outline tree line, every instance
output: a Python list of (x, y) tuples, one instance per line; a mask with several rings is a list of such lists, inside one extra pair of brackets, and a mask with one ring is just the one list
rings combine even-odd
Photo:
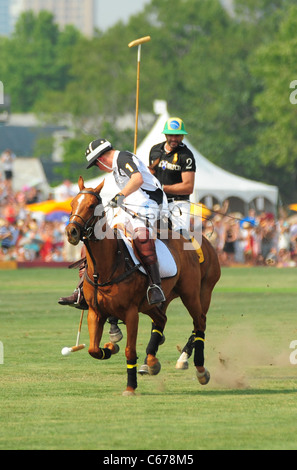
[(82, 153), (90, 139), (103, 135), (113, 141), (117, 147), (133, 150), (133, 130), (121, 132), (115, 128), (116, 118), (127, 113), (135, 113), (136, 51), (128, 48), (128, 43), (139, 37), (150, 35), (152, 40), (142, 48), (140, 92), (140, 113), (151, 113), (153, 101), (157, 99), (167, 100), (169, 114), (183, 117), (192, 144), (211, 161), (227, 170), (248, 178), (264, 181), (278, 186), (284, 203), (297, 202), (297, 139), (296, 124), (297, 102), (294, 92), (297, 87), (296, 64), (296, 45), (297, 7), (294, 0), (234, 0), (232, 10), (227, 10), (219, 0), (175, 0), (173, 12), (171, 0), (151, 0), (143, 12), (131, 17), (128, 24), (118, 23), (105, 32), (97, 30), (93, 38), (85, 38), (71, 25), (60, 31), (50, 12), (42, 11), (36, 16), (30, 11), (21, 15), (10, 38), (0, 38), (0, 79), (5, 85), (5, 90), (11, 97), (12, 112), (35, 112), (44, 120), (70, 123), (75, 136), (65, 143), (65, 175), (70, 176), (73, 162), (81, 163)]

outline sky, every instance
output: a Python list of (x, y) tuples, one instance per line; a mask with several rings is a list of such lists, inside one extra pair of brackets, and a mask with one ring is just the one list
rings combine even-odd
[(96, 10), (96, 25), (100, 30), (104, 31), (116, 23), (121, 20), (122, 22), (127, 23), (130, 16), (134, 15), (142, 11), (146, 4), (150, 3), (150, 0), (95, 0)]

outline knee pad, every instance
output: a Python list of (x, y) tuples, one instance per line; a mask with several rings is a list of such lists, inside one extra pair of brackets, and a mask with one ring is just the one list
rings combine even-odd
[(148, 228), (141, 227), (134, 230), (135, 237), (134, 235), (133, 240), (133, 245), (135, 249), (136, 253), (144, 263), (149, 265), (157, 263), (157, 259), (154, 239), (150, 238), (150, 234)]

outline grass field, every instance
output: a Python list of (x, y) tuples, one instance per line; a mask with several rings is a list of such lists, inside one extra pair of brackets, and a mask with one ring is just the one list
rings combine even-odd
[[(297, 365), (290, 364), (291, 342), (297, 339), (296, 307), (297, 303), (297, 270), (270, 268), (227, 268), (222, 270), (222, 277), (214, 292), (208, 319), (206, 337), (206, 364), (211, 374), (211, 380), (205, 388), (198, 383), (192, 361), (188, 370), (179, 372), (174, 366), (178, 357), (177, 345), (183, 346), (192, 330), (190, 317), (179, 300), (174, 301), (168, 310), (168, 320), (165, 333), (166, 339), (158, 354), (162, 367), (160, 374), (154, 377), (139, 377), (136, 397), (124, 397), (120, 394), (126, 387), (125, 328), (120, 352), (108, 361), (96, 361), (89, 356), (86, 349), (63, 358), (61, 348), (75, 344), (80, 314), (79, 310), (59, 306), (56, 301), (60, 295), (70, 294), (75, 286), (77, 272), (65, 269), (34, 269), (0, 272), (0, 340), (3, 344), (4, 356), (0, 369), (0, 449), (125, 450), (293, 449), (297, 448), (296, 424), (297, 420)], [(150, 330), (150, 319), (141, 314), (138, 341), (139, 365), (143, 361)], [(88, 343), (86, 314), (81, 335), (81, 342)], [(107, 327), (103, 340), (108, 338)]]

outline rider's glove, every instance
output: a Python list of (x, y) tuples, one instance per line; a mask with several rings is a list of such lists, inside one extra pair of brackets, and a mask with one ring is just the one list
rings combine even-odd
[(121, 193), (119, 193), (115, 195), (114, 198), (112, 198), (109, 204), (111, 207), (115, 208), (123, 205), (123, 200), (124, 202), (125, 196)]

